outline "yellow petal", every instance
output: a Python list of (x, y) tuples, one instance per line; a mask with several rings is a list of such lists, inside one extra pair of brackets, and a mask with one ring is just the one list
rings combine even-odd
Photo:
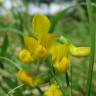
[(17, 74), (17, 76), (23, 83), (28, 85), (31, 86), (33, 81), (32, 76), (31, 76), (23, 70), (20, 70)]
[(32, 24), (32, 28), (33, 32), (38, 33), (36, 34), (40, 33), (39, 34), (42, 32), (48, 32), (50, 28), (50, 21), (49, 20), (45, 15), (41, 14), (38, 14), (34, 16), (33, 19)]
[(38, 41), (35, 39), (29, 36), (24, 36), (24, 38), (25, 48), (29, 50), (30, 51), (32, 55), (34, 55), (34, 51), (35, 52), (38, 45)]
[(70, 51), (73, 56), (80, 57), (84, 57), (89, 55), (90, 53), (90, 48), (88, 47), (75, 47), (74, 45), (70, 45)]
[(53, 63), (55, 61), (56, 61), (58, 53), (58, 50), (57, 45), (55, 45), (51, 47), (49, 51), (50, 55), (51, 53)]
[(55, 34), (47, 33), (42, 33), (38, 35), (38, 39), (41, 45), (48, 49), (56, 42), (56, 38)]
[(52, 56), (52, 60), (54, 61), (58, 61), (59, 62), (65, 55), (65, 57), (69, 57), (69, 44), (57, 44), (51, 47), (49, 52)]

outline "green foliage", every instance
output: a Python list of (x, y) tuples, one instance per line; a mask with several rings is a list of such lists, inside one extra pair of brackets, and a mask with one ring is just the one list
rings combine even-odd
[[(9, 87), (10, 89), (11, 87), (11, 90), (15, 88), (17, 85), (18, 87), (18, 84), (16, 80), (14, 81), (13, 82), (10, 78), (6, 77), (3, 77), (3, 79), (7, 84)], [(16, 89), (16, 90), (7, 94), (10, 94), (8, 95), (13, 94), (13, 96), (22, 96), (23, 95), (21, 90), (20, 89)]]

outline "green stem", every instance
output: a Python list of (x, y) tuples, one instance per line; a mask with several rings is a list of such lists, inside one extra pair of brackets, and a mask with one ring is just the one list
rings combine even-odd
[(1, 57), (0, 55), (0, 59), (3, 60), (7, 61), (13, 64), (17, 69), (21, 70), (22, 68), (13, 61), (8, 58), (4, 57)]
[(68, 73), (67, 71), (65, 75), (66, 76), (66, 80), (67, 86), (70, 86), (69, 78)]
[(73, 70), (72, 72), (72, 64), (71, 66), (71, 70), (70, 71), (71, 75), (70, 79), (71, 77), (71, 96), (73, 96), (72, 90), (73, 84), (72, 80), (73, 82), (72, 74)]
[(24, 86), (24, 84), (20, 85), (14, 88), (8, 92), (8, 95), (12, 94), (16, 91), (15, 90)]
[(92, 81), (93, 67), (94, 63), (95, 51), (95, 34), (94, 27), (93, 16), (92, 11), (91, 0), (86, 0), (88, 12), (89, 25), (89, 29), (91, 38), (91, 51), (89, 65), (88, 73), (87, 86), (87, 92), (86, 96), (90, 96), (91, 94)]
[(17, 33), (15, 34), (23, 36), (22, 32), (20, 30), (13, 28), (7, 27), (9, 28), (5, 27), (7, 28), (0, 28), (0, 32), (9, 32), (7, 33), (11, 32), (9, 33), (13, 32), (11, 33)]
[(64, 96), (64, 89), (61, 85), (56, 76), (56, 72), (54, 68), (52, 63), (51, 56), (49, 56), (46, 62), (47, 62), (49, 69), (49, 71), (52, 77), (54, 77), (55, 82), (56, 80), (57, 86), (58, 84)]
[(52, 68), (51, 73), (53, 76), (57, 84), (57, 86), (58, 84), (64, 96), (65, 91), (64, 93), (64, 89), (61, 85), (56, 76), (56, 73), (54, 68), (52, 64), (51, 66)]

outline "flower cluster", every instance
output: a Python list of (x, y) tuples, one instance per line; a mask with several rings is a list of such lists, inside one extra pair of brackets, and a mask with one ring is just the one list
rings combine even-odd
[[(61, 38), (55, 35), (57, 34), (53, 33), (49, 33), (50, 28), (51, 24), (48, 18), (44, 15), (40, 14), (36, 14), (33, 18), (32, 23), (32, 29), (34, 36), (24, 35), (24, 38), (25, 48), (21, 50), (19, 54), (19, 58), (23, 63), (27, 64), (33, 64), (36, 60), (45, 61), (50, 54), (51, 56), (52, 62), (54, 69), (61, 73), (61, 74), (65, 74), (68, 70), (70, 67), (70, 55), (77, 56), (75, 57), (80, 57), (89, 55), (90, 51), (90, 48), (88, 47), (77, 47), (71, 43), (67, 42), (63, 38), (63, 37)], [(24, 71), (26, 70), (21, 70), (17, 73), (17, 77), (25, 84), (30, 85), (34, 85), (38, 86), (39, 82), (40, 84), (40, 79), (34, 78), (36, 77), (32, 75), (32, 73)], [(46, 92), (45, 90), (44, 96), (63, 96), (63, 93), (61, 91), (58, 87), (58, 85), (52, 84), (48, 90)], [(60, 41), (64, 42), (63, 44), (59, 42), (58, 43), (58, 39), (60, 39)], [(26, 65), (28, 66), (30, 65)]]

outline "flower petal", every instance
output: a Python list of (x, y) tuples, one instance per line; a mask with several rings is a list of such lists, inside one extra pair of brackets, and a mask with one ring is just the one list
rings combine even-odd
[(50, 21), (49, 20), (45, 15), (41, 14), (38, 14), (34, 16), (33, 19), (32, 24), (32, 28), (33, 32), (38, 33), (36, 34), (43, 32), (48, 32), (50, 28)]
[(56, 39), (56, 38), (55, 34), (47, 33), (42, 33), (38, 35), (38, 39), (41, 45), (48, 49), (49, 48), (55, 43)]
[(33, 80), (32, 76), (31, 76), (23, 70), (20, 70), (17, 74), (17, 76), (23, 83), (28, 85), (31, 86), (33, 82)]
[(73, 45), (70, 45), (70, 52), (73, 56), (78, 57), (84, 57), (89, 55), (90, 53), (90, 47), (77, 47)]
[(58, 61), (59, 62), (65, 55), (65, 57), (69, 57), (69, 44), (57, 44), (55, 45), (50, 48), (50, 51), (49, 51), (52, 56), (52, 60), (54, 61)]
[(24, 38), (25, 48), (29, 50), (31, 53), (33, 55), (38, 45), (38, 41), (36, 39), (29, 36), (24, 36)]

